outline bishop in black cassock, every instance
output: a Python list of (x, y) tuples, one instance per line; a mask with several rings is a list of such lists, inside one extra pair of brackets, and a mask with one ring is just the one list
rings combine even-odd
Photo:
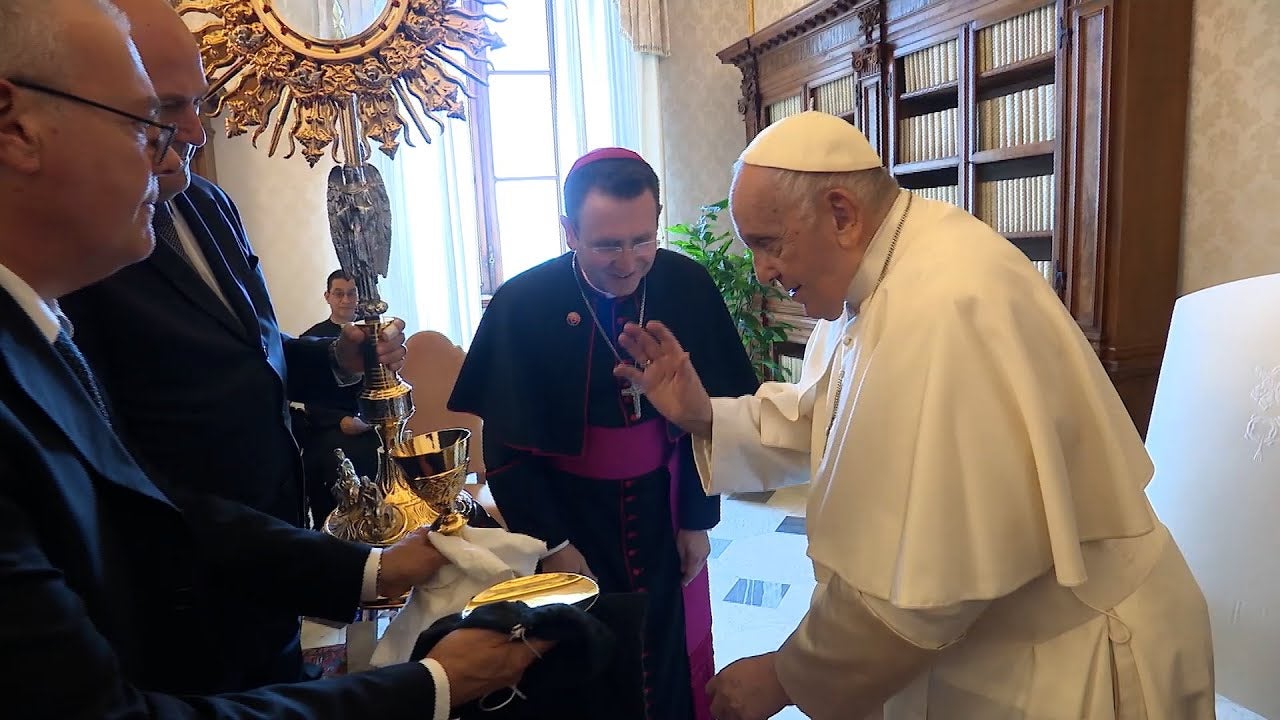
[(644, 398), (626, 394), (626, 383), (615, 377), (617, 343), (624, 323), (654, 319), (667, 323), (682, 340), (707, 387), (726, 394), (753, 393), (759, 384), (722, 298), (706, 271), (692, 260), (675, 252), (657, 250), (651, 267), (632, 295), (612, 298), (585, 281), (571, 252), (506, 281), (488, 306), (449, 401), (451, 410), (474, 413), (484, 420), (483, 446), (489, 485), (511, 531), (537, 536), (553, 548), (568, 542), (580, 551), (605, 592), (642, 592), (649, 598), (645, 643), (645, 695), (651, 720), (679, 720), (710, 717), (704, 686), (714, 674), (709, 594), (706, 567), (685, 587), (676, 542), (677, 530), (710, 530), (720, 519), (719, 498), (705, 496), (695, 468), (690, 438), (660, 416)]

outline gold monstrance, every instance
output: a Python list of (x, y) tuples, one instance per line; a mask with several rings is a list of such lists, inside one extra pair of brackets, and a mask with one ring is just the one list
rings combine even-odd
[[(376, 429), (382, 446), (375, 478), (358, 477), (345, 457), (337, 456), (342, 472), (336, 491), (340, 505), (326, 520), (324, 529), (335, 536), (381, 546), (391, 545), (416, 528), (433, 523), (441, 515), (408, 486), (389, 451), (406, 441), (405, 426), (413, 411), (412, 388), (391, 369), (376, 362), (376, 339), (392, 322), (377, 291), (378, 277), (386, 278), (391, 248), (389, 201), (379, 173), (367, 162), (374, 139), (383, 153), (393, 158), (408, 120), (429, 143), (423, 116), (444, 127), (434, 114), (464, 119), (465, 78), (484, 82), (470, 67), (483, 65), (486, 52), (503, 44), (490, 29), (485, 7), (500, 0), (333, 0), (329, 3), (282, 0), (178, 0), (178, 13), (208, 20), (195, 29), (211, 88), (208, 114), (223, 115), (228, 138), (253, 130), (253, 142), (271, 128), (268, 156), (275, 154), (287, 126), (290, 158), (300, 144), (302, 154), (313, 167), (330, 147), (337, 165), (330, 174), (328, 193), (332, 239), (340, 265), (354, 278), (362, 298), (357, 323), (366, 334), (366, 371), (359, 400), (359, 415)], [(436, 440), (461, 440), (460, 452), (465, 456), (467, 439), (440, 436)], [(348, 33), (348, 24), (365, 28)]]

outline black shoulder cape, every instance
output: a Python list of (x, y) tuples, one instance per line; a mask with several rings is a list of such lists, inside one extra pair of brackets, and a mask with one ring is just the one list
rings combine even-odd
[[(516, 276), (501, 286), (485, 311), (449, 401), (450, 410), (478, 415), (511, 447), (552, 455), (575, 456), (582, 452), (585, 432), (590, 349), (596, 332), (575, 278), (570, 252)], [(704, 268), (677, 252), (659, 250), (647, 278), (648, 319), (660, 320), (669, 327), (687, 352), (711, 397), (733, 397), (754, 393), (759, 383), (721, 295)], [(657, 412), (644, 400), (646, 417)]]

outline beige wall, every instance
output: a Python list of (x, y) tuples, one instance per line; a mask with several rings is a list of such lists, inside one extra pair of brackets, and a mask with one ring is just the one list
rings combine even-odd
[(747, 0), (668, 0), (667, 7), (671, 32), (671, 55), (660, 62), (660, 104), (663, 109), (664, 157), (666, 181), (667, 221), (671, 223), (696, 221), (698, 207), (726, 198), (733, 163), (745, 145), (745, 128), (736, 110), (742, 76), (734, 66), (721, 64), (715, 54), (748, 34)]
[(1181, 286), (1183, 293), (1232, 280), (1280, 271), (1280, 109), (1280, 3), (1275, 0), (1201, 0), (1195, 4), (1194, 39)]
[(755, 0), (755, 26), (758, 31), (809, 4), (811, 0)]

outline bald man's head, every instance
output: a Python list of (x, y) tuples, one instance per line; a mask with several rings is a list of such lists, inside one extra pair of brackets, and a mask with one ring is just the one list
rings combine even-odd
[(183, 161), (180, 166), (158, 168), (161, 199), (166, 200), (183, 191), (189, 183), (189, 159), (194, 150), (204, 144), (206, 136), (199, 114), (200, 103), (207, 89), (199, 48), (193, 35), (167, 0), (113, 0), (127, 17), (132, 27), (132, 37), (161, 102), (160, 122), (176, 125), (175, 149)]

